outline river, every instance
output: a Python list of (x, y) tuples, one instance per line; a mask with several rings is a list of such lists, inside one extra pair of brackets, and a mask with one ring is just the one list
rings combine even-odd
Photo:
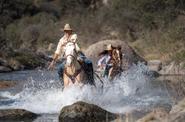
[(37, 118), (34, 122), (39, 122), (43, 121), (52, 122), (58, 122), (58, 116), (60, 111), (64, 106), (69, 105), (77, 101), (84, 101), (98, 105), (103, 108), (111, 112), (123, 114), (127, 112), (136, 110), (141, 111), (145, 111), (150, 110), (153, 108), (162, 106), (163, 107), (170, 108), (170, 106), (174, 104), (174, 96), (176, 97), (175, 93), (170, 91), (169, 87), (167, 86), (166, 81), (175, 79), (176, 80), (183, 78), (183, 76), (162, 76), (158, 78), (154, 78), (148, 74), (148, 68), (142, 64), (132, 66), (127, 72), (122, 73), (120, 77), (111, 82), (104, 78), (104, 87), (102, 88), (98, 79), (96, 79), (97, 88), (92, 87), (87, 85), (82, 88), (74, 85), (69, 88), (62, 91), (62, 85), (58, 79), (56, 71), (38, 70), (19, 71), (8, 73), (0, 73), (0, 81), (6, 80), (10, 81), (16, 81), (17, 85), (15, 87), (6, 89), (4, 90), (0, 90), (0, 109), (15, 108), (20, 108), (28, 110), (43, 115)]

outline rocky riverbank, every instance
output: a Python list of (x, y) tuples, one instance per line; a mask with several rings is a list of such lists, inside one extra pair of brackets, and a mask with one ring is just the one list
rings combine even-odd
[(34, 69), (39, 67), (41, 68), (45, 67), (45, 65), (52, 59), (48, 57), (46, 53), (38, 52), (34, 52), (30, 50), (26, 49), (18, 50), (12, 50), (10, 49), (5, 52), (1, 52), (0, 55), (0, 73), (7, 72), (22, 70)]
[(178, 63), (174, 61), (173, 61), (169, 63), (168, 64), (163, 62), (159, 60), (149, 60), (148, 63), (147, 63), (150, 70), (155, 71), (162, 75), (185, 75), (185, 63), (183, 62)]
[(167, 111), (163, 109), (156, 109), (154, 110), (150, 113), (149, 113), (145, 116), (137, 121), (138, 122), (155, 122), (153, 121), (158, 122), (184, 122), (185, 118), (185, 99), (184, 99), (179, 102), (177, 103), (179, 104), (174, 105), (170, 111), (170, 112)]

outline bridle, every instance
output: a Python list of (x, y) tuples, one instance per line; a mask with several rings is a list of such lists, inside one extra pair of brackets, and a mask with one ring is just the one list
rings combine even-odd
[(74, 55), (70, 54), (66, 55), (64, 58), (64, 59), (68, 59), (66, 58), (70, 56), (73, 58), (75, 59), (73, 60), (77, 59)]
[[(73, 75), (70, 74), (67, 72), (67, 67), (64, 68), (64, 72), (67, 77), (70, 78), (71, 81), (72, 81), (74, 84), (76, 79), (77, 80), (77, 78), (76, 77), (81, 73), (82, 70), (81, 62), (78, 61), (77, 59), (78, 58), (71, 54), (69, 54), (64, 57), (65, 60), (67, 60), (67, 57), (71, 56), (74, 60), (77, 60), (78, 63), (80, 64), (80, 69), (76, 70)], [(76, 49), (74, 49), (75, 53), (76, 53), (76, 55), (78, 55), (78, 52), (76, 51)], [(70, 42), (70, 43), (73, 43), (75, 47), (75, 42)], [(67, 45), (67, 42), (66, 45)], [(69, 42), (68, 43), (69, 43)], [(65, 55), (65, 54), (64, 55)]]

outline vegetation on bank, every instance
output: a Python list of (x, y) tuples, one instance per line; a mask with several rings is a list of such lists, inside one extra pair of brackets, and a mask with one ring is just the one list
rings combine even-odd
[(181, 0), (36, 0), (32, 1), (28, 0), (23, 1), (21, 0), (1, 0), (0, 13), (1, 18), (0, 25), (0, 45), (2, 50), (9, 48), (16, 49), (22, 49), (27, 48), (36, 51), (46, 51), (50, 43), (56, 44), (63, 33), (59, 29), (63, 27), (64, 23), (70, 23), (73, 27), (77, 34), (78, 32), (81, 47), (85, 49), (91, 44), (104, 39), (120, 39), (129, 43), (139, 54), (147, 59), (160, 59), (165, 62), (173, 60), (180, 62), (185, 61), (185, 49), (184, 51), (185, 43), (185, 1)]

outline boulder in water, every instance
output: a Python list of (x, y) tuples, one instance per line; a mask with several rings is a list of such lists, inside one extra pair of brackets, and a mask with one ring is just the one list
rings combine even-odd
[(123, 60), (122, 59), (123, 65), (123, 69), (127, 69), (133, 64), (137, 64), (138, 62), (142, 62), (146, 63), (146, 61), (133, 50), (126, 42), (119, 40), (103, 40), (105, 41), (100, 41), (94, 44), (93, 44), (90, 46), (88, 48), (85, 52), (86, 56), (92, 60), (94, 65), (95, 64), (96, 64), (99, 58), (98, 55), (99, 53), (106, 49), (106, 45), (108, 44), (112, 44), (114, 46), (118, 46), (119, 44), (122, 48)]
[(64, 107), (61, 111), (59, 117), (59, 122), (103, 122), (108, 120), (109, 121), (116, 119), (116, 115), (105, 110), (101, 108), (96, 105), (90, 104), (83, 102), (78, 102), (76, 103), (75, 103), (71, 105)]
[(24, 121), (34, 120), (38, 115), (34, 113), (21, 109), (6, 109), (4, 110), (0, 110), (0, 121), (10, 120), (13, 121), (17, 120), (22, 121), (26, 120)]

